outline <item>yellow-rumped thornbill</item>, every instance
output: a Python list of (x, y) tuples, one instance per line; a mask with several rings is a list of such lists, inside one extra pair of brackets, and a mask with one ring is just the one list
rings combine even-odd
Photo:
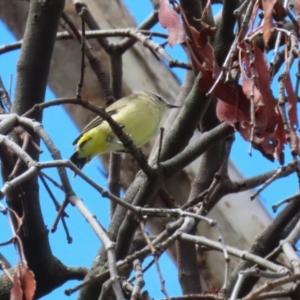
[[(151, 92), (136, 91), (129, 95), (120, 99), (107, 108), (106, 111), (117, 123), (121, 124), (124, 132), (129, 135), (137, 147), (141, 147), (150, 140), (150, 139), (158, 130), (164, 112), (169, 108), (178, 108), (178, 106), (172, 105), (165, 100), (162, 96)], [(82, 169), (86, 163), (90, 161), (95, 155), (112, 152), (124, 151), (124, 147), (112, 130), (108, 123), (98, 116), (87, 125), (73, 143), (76, 147), (75, 151), (70, 159), (78, 168)]]

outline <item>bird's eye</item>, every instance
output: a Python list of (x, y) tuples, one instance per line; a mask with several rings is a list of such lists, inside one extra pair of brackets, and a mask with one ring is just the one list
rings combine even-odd
[(162, 103), (165, 103), (165, 101), (163, 97), (158, 94), (154, 93), (150, 93), (152, 94), (152, 98), (153, 98), (158, 101)]
[(157, 98), (159, 101), (164, 103), (164, 102), (163, 98), (159, 95), (157, 95)]

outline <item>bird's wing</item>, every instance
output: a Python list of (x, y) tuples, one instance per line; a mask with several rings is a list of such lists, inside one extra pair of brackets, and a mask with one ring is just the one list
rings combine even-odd
[[(124, 107), (135, 97), (137, 97), (133, 94), (119, 100), (115, 102), (106, 109), (106, 112), (111, 116), (112, 116), (117, 113), (118, 113), (118, 111)], [(73, 141), (72, 145), (76, 145), (79, 140), (82, 136), (83, 135), (90, 130), (100, 125), (104, 120), (99, 116), (98, 116), (91, 121), (91, 122), (86, 125), (79, 136)]]

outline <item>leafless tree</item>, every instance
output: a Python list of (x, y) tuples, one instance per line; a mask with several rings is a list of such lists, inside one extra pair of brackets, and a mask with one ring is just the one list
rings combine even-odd
[[(44, 296), (71, 279), (83, 280), (80, 285), (65, 292), (69, 294), (80, 288), (79, 299), (152, 299), (144, 288), (144, 275), (148, 267), (143, 264), (144, 258), (151, 256), (161, 283), (161, 289), (167, 299), (299, 299), (300, 268), (296, 245), (300, 233), (298, 193), (274, 205), (274, 210), (284, 204), (282, 211), (254, 238), (246, 232), (236, 239), (237, 229), (242, 224), (256, 227), (255, 222), (247, 223), (249, 211), (239, 210), (245, 216), (243, 224), (232, 216), (226, 219), (220, 205), (228, 198), (238, 200), (235, 194), (249, 191), (241, 197), (245, 206), (266, 187), (274, 181), (294, 173), (299, 175), (298, 156), (300, 152), (299, 145), (297, 107), (300, 72), (296, 70), (296, 82), (292, 85), (292, 66), (298, 58), (299, 27), (298, 23), (299, 1), (247, 0), (206, 1), (202, 0), (153, 1), (154, 11), (142, 24), (136, 27), (121, 1), (109, 4), (103, 1), (32, 0), (28, 1), (0, 1), (0, 16), (21, 41), (0, 47), (0, 54), (22, 47), (17, 67), (16, 90), (12, 102), (1, 81), (0, 149), (3, 183), (0, 192), (1, 197), (0, 210), (12, 225), (12, 238), (5, 243), (13, 243), (18, 251), (18, 264), (12, 267), (1, 254), (0, 299), (32, 299)], [(108, 169), (108, 191), (66, 159), (62, 159), (59, 148), (43, 127), (43, 110), (55, 105), (64, 105), (80, 128), (93, 116), (98, 115), (108, 122), (128, 152), (126, 160), (115, 154), (101, 158)], [(169, 100), (181, 105), (181, 110), (168, 115), (156, 143), (151, 143), (140, 151), (122, 129), (105, 111), (105, 106), (127, 94), (137, 86), (132, 82), (138, 82), (139, 88), (157, 90)], [(68, 205), (74, 205), (93, 229), (102, 244), (90, 268), (66, 266), (53, 254), (40, 205), (39, 178), (58, 209), (54, 227), (61, 221), (69, 238), (66, 220)], [(248, 178), (233, 178), (229, 157), (234, 139), (234, 131), (242, 135), (247, 143), (267, 159), (279, 161), (283, 167)], [(106, 230), (72, 188), (66, 169), (70, 169), (111, 202), (110, 223)], [(168, 250), (178, 265), (178, 280), (183, 293), (177, 297), (170, 297), (164, 285), (164, 279), (160, 270), (159, 256)], [(165, 43), (181, 44), (189, 57), (188, 64), (170, 56), (164, 48)], [(184, 82), (180, 85), (167, 66), (187, 69)], [(54, 158), (50, 161), (39, 160), (41, 140)], [(64, 192), (64, 200), (56, 200), (48, 183), (48, 179)], [(47, 82), (60, 98), (44, 103)], [(58, 183), (46, 174), (48, 168), (57, 168), (59, 176)], [(167, 28), (168, 35), (150, 30), (158, 22)], [(292, 152), (292, 161), (284, 162), (284, 146)], [(222, 11), (214, 16), (211, 7), (217, 3), (222, 3)], [(272, 80), (278, 75), (278, 91), (273, 92)], [(253, 204), (261, 218), (263, 209), (259, 204)], [(120, 181), (127, 192), (120, 198)], [(159, 44), (153, 40), (152, 36), (159, 36), (164, 42)], [(148, 226), (155, 236), (149, 237), (144, 229)], [(136, 278), (128, 278), (132, 270)], [(265, 56), (272, 49), (272, 56)], [(257, 192), (250, 191), (258, 186)], [(133, 67), (138, 62), (140, 68)]]

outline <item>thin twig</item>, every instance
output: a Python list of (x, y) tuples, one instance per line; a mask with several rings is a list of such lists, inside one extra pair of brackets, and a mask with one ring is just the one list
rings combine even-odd
[(135, 270), (135, 274), (136, 282), (133, 289), (130, 300), (136, 300), (138, 299), (138, 295), (141, 291), (145, 284), (143, 277), (143, 270), (141, 265), (141, 261), (139, 259), (135, 259), (133, 263), (133, 269)]
[(58, 182), (50, 176), (49, 175), (42, 171), (40, 171), (40, 174), (48, 180), (56, 187), (58, 188), (62, 191), (64, 191), (63, 186)]
[(276, 213), (278, 208), (282, 205), (288, 203), (289, 203), (294, 200), (299, 198), (299, 194), (297, 194), (293, 196), (282, 200), (278, 202), (273, 205), (272, 204), (272, 209), (274, 213)]
[(161, 290), (168, 300), (170, 300), (168, 293), (165, 286), (165, 281), (162, 275), (158, 259), (160, 255), (156, 249), (153, 245), (148, 235), (145, 231), (145, 226), (144, 221), (140, 221), (140, 226), (143, 234), (148, 245), (151, 250), (152, 255), (153, 255), (156, 267), (160, 282), (161, 286)]
[(282, 278), (272, 281), (270, 281), (266, 283), (261, 287), (253, 291), (242, 300), (250, 300), (257, 299), (255, 298), (261, 294), (261, 293), (269, 291), (277, 287), (290, 282), (293, 282), (300, 279), (300, 274), (297, 274), (288, 276)]
[(164, 134), (164, 129), (162, 126), (160, 129), (159, 144), (157, 159), (157, 166), (160, 166), (160, 159), (162, 147)]
[(277, 170), (270, 178), (266, 180), (262, 186), (255, 192), (250, 196), (251, 200), (253, 200), (258, 194), (274, 181), (284, 173), (286, 169), (286, 166), (283, 166), (278, 169)]
[[(1, 106), (5, 112), (4, 106), (7, 108), (8, 112), (12, 111), (11, 110), (12, 104), (10, 99), (10, 95), (5, 88), (4, 84), (1, 77), (0, 75), (0, 92)], [(2, 105), (3, 103), (4, 105)]]
[(81, 68), (80, 77), (79, 81), (77, 85), (76, 96), (79, 98), (81, 98), (81, 93), (84, 81), (85, 62), (85, 48), (86, 44), (85, 33), (85, 22), (83, 17), (83, 12), (80, 12), (79, 15), (81, 18), (81, 47), (80, 45), (81, 51)]

